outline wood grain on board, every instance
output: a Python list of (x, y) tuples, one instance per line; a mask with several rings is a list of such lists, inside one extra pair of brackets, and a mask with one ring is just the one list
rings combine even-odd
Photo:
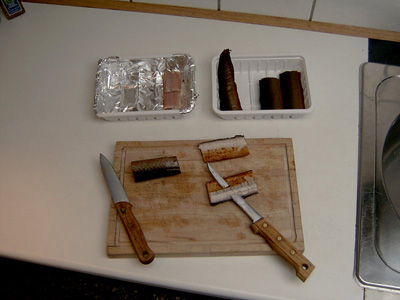
[[(274, 253), (264, 240), (250, 229), (251, 221), (243, 211), (231, 201), (211, 206), (207, 195), (206, 182), (213, 180), (197, 146), (205, 140), (174, 141), (116, 142), (114, 167), (133, 206), (133, 212), (140, 224), (150, 247), (158, 257), (165, 256), (260, 255)], [(280, 231), (284, 237), (294, 244), (300, 251), (304, 251), (304, 244), (299, 203), (292, 139), (247, 139), (250, 155), (243, 157), (212, 163), (213, 167), (224, 177), (250, 170), (253, 171), (259, 193), (246, 199), (254, 208)], [(132, 161), (159, 157), (163, 156), (177, 156), (182, 171), (179, 175), (135, 183), (130, 165)], [(134, 256), (134, 252), (113, 204), (110, 208), (107, 252), (109, 256), (116, 257)]]

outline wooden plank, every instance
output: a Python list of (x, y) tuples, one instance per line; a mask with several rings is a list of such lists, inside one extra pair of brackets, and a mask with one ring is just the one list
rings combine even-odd
[[(203, 141), (195, 140), (191, 141), (157, 141), (135, 142), (117, 142), (114, 160), (114, 168), (119, 175), (128, 196), (133, 206), (133, 211), (141, 226), (151, 249), (155, 252), (157, 257), (184, 256), (251, 255), (275, 254), (263, 239), (250, 230), (251, 220), (232, 201), (210, 206), (205, 183), (213, 179), (209, 173), (197, 145)], [(304, 244), (299, 203), (293, 148), (291, 139), (247, 139), (250, 152), (248, 156), (213, 163), (214, 167), (225, 177), (252, 169), (259, 193), (246, 198), (250, 204), (269, 221), (291, 242), (301, 251), (304, 251)], [(176, 176), (161, 178), (144, 182), (134, 183), (130, 161), (160, 157), (162, 156), (177, 156), (182, 173)], [(125, 257), (134, 256), (128, 237), (114, 209), (111, 205), (109, 221), (108, 244), (108, 255), (114, 257)]]
[(74, 6), (129, 11), (179, 16), (235, 22), (288, 28), (351, 36), (375, 39), (400, 42), (400, 32), (370, 28), (346, 25), (296, 19), (255, 14), (207, 9), (167, 5), (120, 1), (104, 0), (26, 0), (22, 2), (25, 2)]

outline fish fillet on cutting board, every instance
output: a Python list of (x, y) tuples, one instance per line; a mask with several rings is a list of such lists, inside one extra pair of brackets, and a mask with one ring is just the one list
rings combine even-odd
[[(247, 216), (232, 200), (212, 207), (207, 196), (206, 182), (213, 179), (203, 161), (198, 145), (207, 140), (187, 140), (185, 141), (147, 141), (117, 142), (114, 159), (114, 167), (122, 182), (133, 208), (133, 212), (140, 224), (150, 247), (158, 257), (187, 256), (250, 255), (276, 254), (262, 238), (254, 234), (250, 228), (251, 222)], [(293, 243), (300, 251), (304, 251), (304, 245), (293, 148), (291, 139), (246, 139), (250, 152), (248, 156), (212, 163), (213, 167), (224, 177), (252, 169), (258, 188), (258, 193), (246, 199), (257, 211), (274, 225), (286, 239)], [(130, 165), (132, 161), (159, 157), (164, 156), (177, 156), (182, 173), (175, 176), (135, 183)], [(124, 257), (135, 256), (128, 237), (111, 201), (110, 206), (107, 252), (110, 257)]]

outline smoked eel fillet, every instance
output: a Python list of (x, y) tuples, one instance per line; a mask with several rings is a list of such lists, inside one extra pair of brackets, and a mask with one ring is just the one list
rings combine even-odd
[(216, 180), (213, 180), (206, 183), (206, 186), (210, 202), (211, 205), (215, 205), (226, 201), (231, 200), (231, 194), (238, 194), (244, 198), (254, 194), (258, 193), (257, 185), (253, 177), (253, 173), (252, 170), (237, 174), (224, 178), (230, 187), (224, 189), (220, 187)]
[(281, 89), (280, 81), (278, 78), (270, 77), (265, 77), (259, 81), (260, 93), (260, 98), (259, 98), (262, 110), (275, 109), (284, 109)]
[(131, 166), (133, 173), (133, 175), (135, 182), (140, 182), (148, 180), (171, 176), (176, 175), (181, 173), (179, 164), (176, 155), (171, 157), (163, 157), (151, 159), (135, 161), (131, 161)]
[(219, 97), (220, 101), (220, 110), (224, 111), (231, 110), (242, 110), (237, 90), (237, 86), (235, 82), (234, 73), (234, 68), (231, 60), (230, 53), (230, 49), (225, 49), (220, 55), (219, 59), (218, 70)]
[(229, 159), (240, 157), (250, 154), (248, 146), (244, 136), (237, 135), (237, 136), (230, 138), (219, 139), (208, 142), (201, 143), (198, 147), (200, 149), (203, 159), (204, 163), (212, 162)]
[(181, 74), (179, 71), (165, 71), (163, 78), (163, 110), (172, 109), (180, 109), (182, 105), (181, 100), (181, 81), (182, 83)]
[(281, 88), (284, 107), (286, 109), (305, 109), (303, 89), (301, 83), (301, 73), (297, 71), (287, 71), (280, 74)]

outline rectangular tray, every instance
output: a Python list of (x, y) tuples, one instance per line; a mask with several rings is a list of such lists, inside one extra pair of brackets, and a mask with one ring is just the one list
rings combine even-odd
[[(163, 55), (152, 57), (131, 57), (121, 58), (116, 56), (104, 58), (99, 60), (96, 76), (96, 85), (93, 109), (97, 117), (110, 121), (133, 121), (167, 119), (180, 119), (185, 114), (189, 113), (194, 109), (196, 100), (198, 96), (195, 90), (195, 66), (193, 58), (187, 54), (172, 54), (171, 56)], [(180, 73), (180, 96), (181, 106), (173, 109), (164, 109), (164, 76), (167, 71), (176, 72)]]
[[(223, 119), (274, 119), (299, 118), (306, 114), (310, 113), (314, 109), (311, 100), (305, 63), (304, 57), (298, 56), (236, 56), (232, 55), (231, 57), (235, 73), (235, 79), (242, 108), (242, 111), (220, 111), (219, 106), (218, 81), (217, 73), (219, 61), (219, 56), (214, 57), (212, 61), (212, 103), (214, 112)], [(301, 72), (301, 81), (304, 95), (305, 109), (260, 110), (261, 106), (259, 100), (259, 80), (265, 77), (279, 77), (279, 74), (287, 71), (296, 71)]]
[[(206, 182), (212, 179), (197, 147), (202, 140), (185, 141), (116, 142), (114, 168), (119, 175), (128, 196), (133, 206), (133, 212), (141, 225), (150, 247), (158, 256), (198, 256), (274, 254), (268, 244), (250, 229), (251, 221), (237, 205), (230, 201), (213, 206), (210, 205), (206, 188)], [(304, 251), (304, 246), (293, 150), (291, 139), (247, 139), (250, 155), (243, 157), (213, 163), (214, 167), (225, 177), (252, 169), (260, 193), (247, 198), (248, 202), (263, 216), (267, 219), (291, 242), (301, 251)], [(130, 162), (136, 160), (154, 158), (163, 156), (177, 156), (182, 174), (138, 183), (134, 183)], [(107, 252), (109, 256), (116, 257), (135, 256), (127, 235), (112, 203), (110, 210)]]

